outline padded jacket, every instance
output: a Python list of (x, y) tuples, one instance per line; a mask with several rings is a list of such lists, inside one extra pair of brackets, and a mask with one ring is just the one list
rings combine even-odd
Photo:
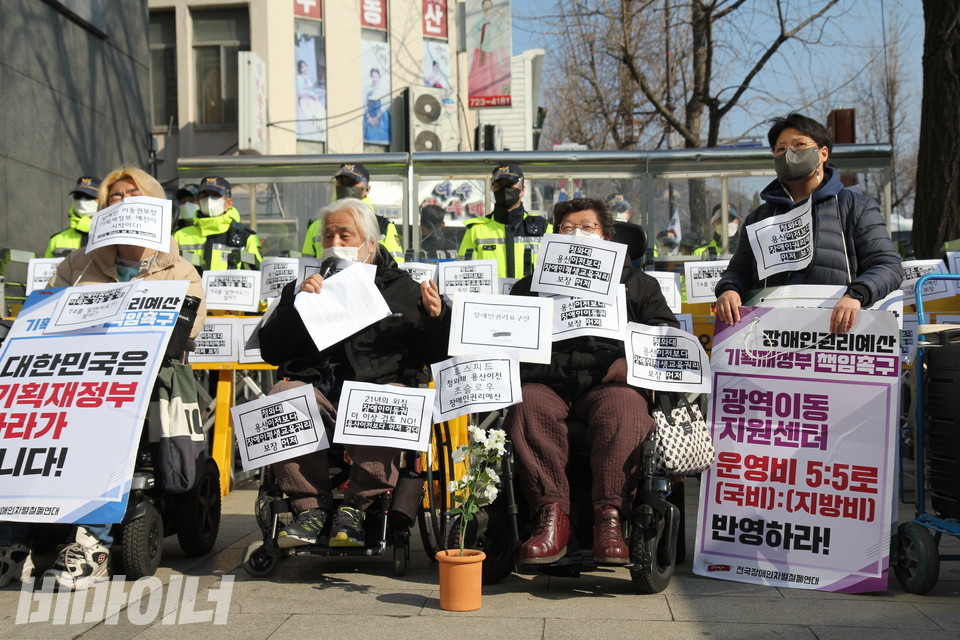
[(775, 274), (761, 282), (758, 277), (757, 265), (746, 230), (751, 224), (786, 212), (800, 204), (792, 200), (781, 183), (776, 179), (762, 191), (761, 196), (765, 203), (749, 214), (741, 227), (739, 243), (727, 269), (715, 288), (716, 296), (731, 288), (744, 299), (753, 288), (800, 284), (847, 285), (864, 296), (863, 307), (867, 307), (900, 287), (904, 276), (900, 258), (888, 234), (878, 203), (871, 198), (843, 187), (835, 168), (827, 164), (823, 183), (812, 193), (814, 246), (811, 264), (804, 270)]
[[(594, 336), (581, 336), (553, 342), (550, 364), (521, 363), (521, 378), (524, 383), (541, 383), (547, 385), (570, 403), (590, 389), (600, 384), (612, 363), (625, 355), (623, 342)], [(620, 282), (626, 286), (627, 319), (632, 322), (656, 326), (663, 324), (679, 328), (679, 323), (667, 304), (657, 280), (636, 268), (626, 265), (622, 269)], [(532, 277), (528, 276), (516, 282), (511, 291), (511, 295), (537, 296), (531, 289)]]
[[(118, 248), (114, 245), (108, 245), (90, 252), (76, 251), (71, 253), (59, 264), (56, 272), (49, 282), (50, 287), (61, 287), (90, 284), (119, 282), (118, 274), (115, 262)], [(195, 268), (180, 255), (177, 243), (171, 238), (168, 251), (158, 253), (145, 274), (136, 276), (134, 280), (138, 279), (159, 281), (164, 280), (185, 280), (189, 282), (187, 294), (201, 300), (190, 335), (193, 339), (199, 334), (203, 326), (206, 315), (205, 297), (200, 276)]]
[(440, 317), (431, 318), (421, 303), (420, 285), (399, 268), (383, 246), (378, 244), (375, 264), (377, 268), (375, 282), (393, 314), (362, 329), (337, 344), (318, 351), (294, 305), (296, 281), (292, 281), (285, 286), (275, 311), (259, 331), (260, 352), (265, 361), (279, 366), (280, 376), (313, 384), (333, 402), (337, 401), (342, 384), (346, 380), (383, 384), (398, 383), (411, 386), (416, 384), (416, 375), (424, 366), (446, 359), (450, 319), (450, 310), (446, 302)]

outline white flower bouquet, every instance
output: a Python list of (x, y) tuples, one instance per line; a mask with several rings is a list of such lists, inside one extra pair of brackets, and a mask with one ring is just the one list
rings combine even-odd
[(460, 515), (459, 522), (460, 533), (459, 538), (461, 557), (463, 553), (467, 527), (481, 507), (492, 503), (497, 498), (500, 478), (495, 468), (505, 453), (505, 432), (500, 429), (492, 429), (486, 432), (478, 427), (468, 426), (469, 443), (458, 448), (452, 454), (453, 463), (466, 462), (467, 471), (459, 480), (451, 480), (447, 488), (454, 496), (455, 507), (448, 512), (452, 515)]

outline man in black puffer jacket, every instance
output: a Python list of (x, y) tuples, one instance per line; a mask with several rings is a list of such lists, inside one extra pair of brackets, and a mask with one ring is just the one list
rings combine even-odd
[[(337, 201), (320, 212), (324, 256), (376, 264), (375, 282), (393, 314), (320, 351), (316, 348), (294, 304), (296, 282), (289, 282), (284, 288), (276, 310), (259, 331), (261, 354), (267, 362), (278, 365), (281, 378), (270, 394), (311, 383), (328, 432), (332, 431), (338, 402), (344, 381), (415, 386), (417, 373), (426, 365), (445, 359), (450, 314), (433, 281), (418, 285), (407, 273), (399, 269), (391, 256), (379, 243), (379, 227), (371, 209), (359, 200), (347, 198)], [(298, 517), (278, 534), (278, 545), (284, 548), (317, 543), (330, 515), (332, 500), (326, 450), (273, 464), (271, 470), (279, 488), (290, 498)], [(384, 447), (346, 445), (352, 463), (348, 485), (330, 533), (329, 546), (364, 547), (363, 513), (378, 495), (393, 488), (398, 480), (400, 449)], [(324, 278), (315, 273), (300, 284), (301, 296), (320, 292)]]
[[(567, 424), (568, 414), (586, 422), (590, 453), (594, 525), (593, 556), (597, 563), (626, 564), (630, 554), (622, 535), (621, 514), (629, 512), (639, 460), (640, 446), (654, 425), (642, 390), (626, 384), (627, 368), (623, 341), (585, 336), (553, 342), (550, 364), (522, 364), (521, 371), (523, 401), (509, 411), (504, 426), (512, 441), (520, 464), (520, 482), (535, 513), (534, 532), (519, 550), (521, 564), (548, 564), (565, 556), (570, 532), (570, 491), (565, 472), (569, 455)], [(626, 287), (627, 318), (631, 321), (651, 325), (679, 326), (654, 278), (625, 264), (620, 280)], [(560, 233), (591, 236), (609, 240), (613, 234), (613, 220), (605, 200), (577, 198), (557, 204), (554, 210), (555, 225)], [(516, 282), (511, 295), (533, 295), (529, 276)]]
[[(846, 294), (835, 305), (830, 323), (830, 332), (844, 333), (852, 328), (860, 309), (868, 307), (900, 287), (904, 276), (900, 258), (888, 234), (878, 203), (873, 199), (843, 187), (836, 169), (827, 164), (833, 141), (823, 125), (800, 114), (792, 113), (786, 117), (774, 119), (768, 135), (778, 176), (760, 195), (765, 203), (749, 214), (740, 230), (740, 241), (727, 269), (715, 288), (717, 317), (730, 325), (740, 321), (739, 307), (748, 292), (759, 287), (804, 284), (847, 286)], [(758, 276), (757, 261), (748, 234), (751, 225), (776, 215), (783, 214), (806, 202), (811, 197), (813, 248), (812, 262), (804, 269), (775, 274), (761, 281)]]

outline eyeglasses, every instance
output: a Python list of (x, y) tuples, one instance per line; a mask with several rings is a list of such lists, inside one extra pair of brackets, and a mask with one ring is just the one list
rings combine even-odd
[(779, 156), (785, 154), (788, 148), (798, 151), (812, 147), (815, 147), (817, 143), (811, 140), (799, 139), (795, 139), (788, 143), (779, 143), (772, 148), (772, 152), (774, 156)]
[(560, 233), (565, 234), (569, 234), (574, 230), (579, 228), (585, 232), (590, 233), (594, 232), (600, 229), (600, 225), (598, 223), (588, 222), (581, 224), (576, 224), (565, 222), (560, 225), (559, 228)]

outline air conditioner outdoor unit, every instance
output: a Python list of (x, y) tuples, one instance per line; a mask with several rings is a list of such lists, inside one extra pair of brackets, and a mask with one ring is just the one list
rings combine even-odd
[(459, 131), (457, 119), (456, 104), (449, 90), (426, 87), (412, 87), (408, 89), (408, 103), (409, 149), (414, 152), (446, 152), (459, 150)]

